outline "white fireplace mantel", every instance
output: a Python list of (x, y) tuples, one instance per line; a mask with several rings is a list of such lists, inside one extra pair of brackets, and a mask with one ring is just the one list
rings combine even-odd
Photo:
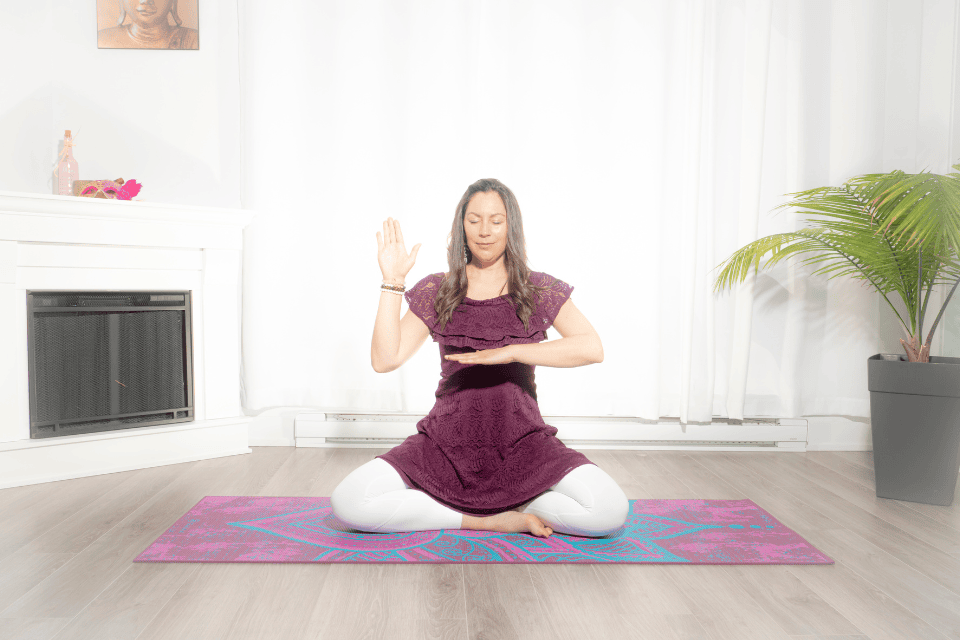
[[(249, 418), (243, 415), (240, 402), (240, 299), (243, 228), (255, 217), (251, 211), (5, 192), (0, 193), (0, 342), (0, 488), (52, 481), (245, 453), (249, 453)], [(30, 439), (26, 291), (39, 289), (90, 290), (190, 290), (192, 294), (195, 421), (191, 422), (45, 439)]]

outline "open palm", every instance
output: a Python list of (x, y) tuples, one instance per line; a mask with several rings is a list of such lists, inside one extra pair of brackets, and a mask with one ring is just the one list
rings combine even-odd
[(378, 262), (382, 273), (385, 280), (396, 279), (404, 279), (414, 265), (421, 244), (415, 245), (410, 254), (406, 251), (400, 226), (398, 221), (389, 217), (383, 224), (383, 234), (377, 231), (378, 255)]

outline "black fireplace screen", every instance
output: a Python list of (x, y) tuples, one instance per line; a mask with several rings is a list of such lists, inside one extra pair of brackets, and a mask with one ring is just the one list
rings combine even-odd
[(28, 332), (31, 439), (192, 421), (194, 417), (190, 291), (125, 292), (28, 291)]

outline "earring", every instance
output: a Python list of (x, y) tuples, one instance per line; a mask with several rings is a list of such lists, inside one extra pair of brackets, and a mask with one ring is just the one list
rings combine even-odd
[(467, 264), (468, 263), (468, 259), (466, 246), (464, 246), (463, 251), (463, 260), (464, 264)]

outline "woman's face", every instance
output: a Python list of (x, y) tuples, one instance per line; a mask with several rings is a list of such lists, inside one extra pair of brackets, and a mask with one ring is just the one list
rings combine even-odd
[(492, 191), (476, 193), (467, 204), (464, 225), (468, 247), (473, 256), (474, 261), (478, 261), (482, 264), (491, 264), (495, 262), (505, 253), (508, 228), (506, 209), (504, 204), (498, 193)]
[(136, 24), (146, 27), (169, 24), (167, 18), (172, 5), (174, 4), (174, 0), (123, 0), (126, 12)]

